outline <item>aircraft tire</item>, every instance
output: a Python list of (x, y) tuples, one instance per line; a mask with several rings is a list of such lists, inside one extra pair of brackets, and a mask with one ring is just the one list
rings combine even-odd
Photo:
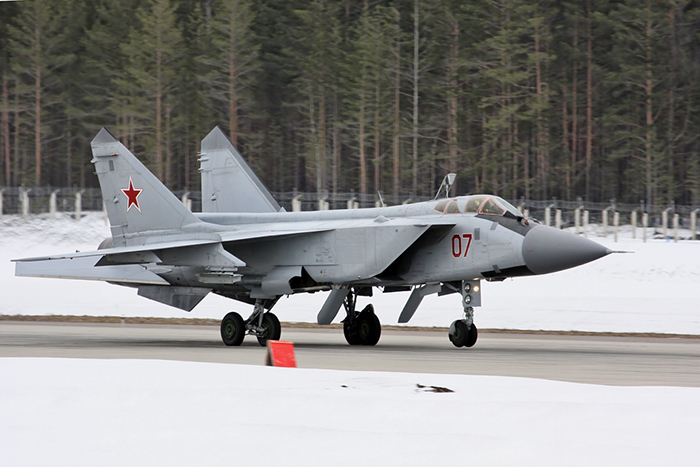
[(240, 346), (245, 336), (245, 325), (241, 316), (235, 312), (230, 312), (222, 319), (220, 329), (222, 339), (225, 345), (230, 346)]
[(463, 345), (466, 347), (473, 347), (477, 341), (478, 337), (478, 330), (475, 324), (472, 324), (472, 326), (468, 333), (468, 336), (465, 344)]
[(361, 343), (359, 335), (357, 331), (357, 326), (351, 326), (349, 321), (345, 320), (343, 324), (343, 329), (345, 338), (349, 345), (360, 345)]
[(274, 313), (263, 313), (263, 319), (262, 326), (264, 330), (263, 335), (257, 337), (258, 341), (261, 346), (266, 346), (268, 340), (279, 340), (281, 335), (281, 326), (279, 320)]
[(453, 327), (454, 331), (448, 334), (450, 340), (454, 346), (458, 347), (462, 347), (466, 345), (468, 340), (469, 334), (466, 323), (462, 320), (458, 320), (453, 322), (451, 327)]
[(379, 320), (375, 313), (372, 305), (368, 305), (358, 316), (356, 321), (357, 325), (357, 332), (361, 345), (369, 346), (373, 346), (377, 344), (381, 336), (381, 325)]

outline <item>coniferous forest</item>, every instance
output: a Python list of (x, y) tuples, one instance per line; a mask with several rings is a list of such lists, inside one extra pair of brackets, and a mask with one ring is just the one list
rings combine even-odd
[(198, 154), (200, 140), (218, 124), (272, 191), (381, 193), (404, 197), (433, 196), (446, 172), (457, 172), (456, 193), (492, 192), (509, 198), (605, 201), (657, 204), (700, 204), (700, 0), (386, 0), (31, 0), (0, 3), (0, 161), (0, 186), (95, 187), (89, 142), (103, 125), (136, 154), (172, 189), (199, 189)]

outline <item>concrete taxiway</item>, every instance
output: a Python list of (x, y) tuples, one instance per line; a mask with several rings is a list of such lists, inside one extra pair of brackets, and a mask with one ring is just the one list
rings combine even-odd
[[(641, 337), (587, 336), (529, 334), (481, 333), (477, 345), (470, 349), (459, 349), (452, 346), (444, 332), (384, 330), (377, 347), (347, 346), (341, 329), (307, 329), (284, 326), (281, 339), (294, 342), (298, 366), (304, 368), (514, 376), (596, 384), (631, 385), (700, 386), (700, 339)], [(248, 336), (241, 347), (225, 347), (221, 342), (217, 326), (30, 322), (0, 321), (0, 357), (46, 357), (124, 359), (156, 359), (261, 365), (265, 361), (266, 349), (260, 346), (254, 337)]]

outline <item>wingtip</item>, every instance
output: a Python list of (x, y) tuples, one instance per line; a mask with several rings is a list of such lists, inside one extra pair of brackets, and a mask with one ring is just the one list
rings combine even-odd
[(111, 143), (118, 142), (117, 138), (115, 138), (104, 126), (98, 133), (92, 141), (91, 145), (95, 146), (95, 145)]

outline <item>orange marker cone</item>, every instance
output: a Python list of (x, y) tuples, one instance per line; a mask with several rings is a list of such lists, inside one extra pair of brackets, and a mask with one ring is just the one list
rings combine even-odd
[(292, 342), (284, 341), (267, 340), (267, 345), (268, 353), (267, 351), (266, 364), (267, 366), (286, 367), (296, 367), (296, 363), (294, 351), (294, 346)]

